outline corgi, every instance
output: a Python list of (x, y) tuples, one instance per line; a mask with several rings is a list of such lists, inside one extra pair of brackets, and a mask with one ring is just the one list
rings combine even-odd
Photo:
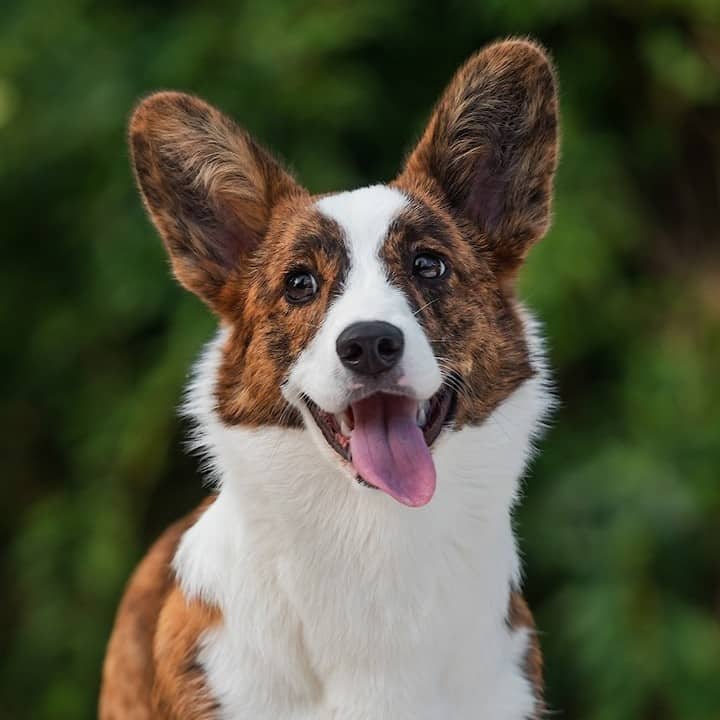
[(161, 718), (204, 720), (522, 720), (543, 714), (542, 663), (532, 617), (520, 594), (521, 572), (511, 519), (523, 472), (553, 401), (538, 326), (516, 297), (516, 278), (528, 250), (548, 229), (558, 150), (558, 114), (555, 72), (544, 50), (533, 42), (513, 39), (490, 45), (472, 56), (457, 72), (434, 109), (424, 132), (393, 182), (314, 197), (241, 127), (195, 96), (160, 92), (141, 101), (130, 121), (129, 138), (135, 175), (147, 211), (164, 242), (177, 280), (210, 307), (220, 327), (196, 366), (184, 407), (195, 423), (194, 445), (208, 458), (215, 491), (201, 507), (166, 531), (143, 559), (125, 590), (105, 658), (99, 712), (102, 720)]

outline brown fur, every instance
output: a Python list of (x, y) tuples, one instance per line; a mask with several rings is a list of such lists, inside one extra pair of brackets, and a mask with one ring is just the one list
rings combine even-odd
[[(400, 216), (392, 228), (382, 253), (395, 283), (405, 291), (420, 320), (445, 373), (453, 375), (458, 392), (455, 427), (459, 429), (466, 424), (478, 425), (524, 381), (532, 375), (527, 348), (511, 295), (493, 271), (488, 258), (471, 243), (445, 207), (432, 194), (425, 194)], [(407, 265), (417, 252), (431, 251), (440, 254), (451, 267), (447, 282), (420, 284), (411, 276)]]
[(155, 717), (170, 720), (209, 720), (217, 716), (218, 705), (206, 688), (203, 670), (197, 660), (198, 642), (204, 632), (220, 623), (221, 616), (218, 610), (207, 606), (198, 601), (188, 602), (179, 587), (175, 586), (168, 595), (159, 616), (153, 644), (153, 652), (155, 671), (152, 699)]
[(197, 603), (187, 604), (175, 584), (170, 564), (183, 533), (195, 523), (209, 503), (205, 502), (191, 514), (170, 526), (151, 548), (129, 581), (119, 609), (104, 661), (99, 709), (99, 720), (138, 720), (186, 718), (196, 720), (212, 719), (213, 703), (203, 688), (200, 670), (194, 664), (197, 639), (203, 631), (219, 621), (218, 612)]
[(303, 192), (291, 177), (244, 131), (219, 111), (197, 98), (179, 93), (163, 92), (151, 96), (140, 104), (132, 117), (129, 134), (134, 170), (148, 211), (166, 245), (176, 276), (181, 283), (221, 313), (224, 307), (217, 300), (230, 271), (259, 244), (265, 236), (273, 207), (282, 198)]
[(542, 655), (538, 640), (533, 616), (523, 597), (519, 592), (513, 591), (510, 596), (507, 621), (509, 626), (514, 629), (528, 629), (528, 648), (525, 665), (525, 673), (534, 690), (536, 703), (533, 720), (538, 720), (544, 715), (546, 708), (543, 697), (544, 682), (543, 677), (543, 666)]
[(418, 145), (409, 158), (399, 184), (422, 195), (428, 192), (444, 198), (458, 217), (474, 225), (469, 231), (477, 243), (486, 250), (488, 259), (499, 274), (513, 273), (524, 258), (531, 244), (542, 236), (549, 225), (553, 179), (558, 157), (558, 107), (554, 73), (545, 53), (538, 45), (527, 41), (513, 40), (492, 45), (471, 57), (458, 71), (440, 100)]
[[(232, 311), (227, 314), (233, 320), (217, 384), (218, 412), (227, 424), (301, 426), (297, 412), (282, 397), (280, 387), (297, 356), (313, 337), (345, 275), (348, 262), (340, 229), (335, 222), (321, 215), (311, 202), (302, 196), (285, 201), (274, 215), (269, 231), (274, 241), (261, 246), (245, 266), (243, 276), (235, 283), (228, 283), (225, 301)], [(284, 298), (285, 279), (288, 271), (303, 268), (312, 269), (319, 282), (319, 295), (307, 305), (289, 305)]]
[[(539, 46), (518, 40), (495, 44), (473, 56), (456, 74), (432, 114), (429, 124), (394, 185), (411, 198), (409, 208), (394, 222), (382, 252), (391, 279), (408, 296), (444, 369), (458, 390), (455, 427), (479, 424), (533, 372), (514, 300), (514, 277), (530, 246), (544, 234), (549, 224), (553, 176), (557, 163), (557, 102), (553, 70)], [(301, 426), (301, 416), (283, 399), (280, 388), (296, 358), (311, 339), (347, 275), (348, 261), (340, 227), (316, 211), (313, 198), (249, 135), (218, 111), (197, 98), (176, 93), (158, 93), (140, 103), (130, 123), (130, 141), (136, 177), (148, 211), (164, 241), (179, 281), (207, 303), (229, 329), (215, 390), (216, 410), (225, 424)], [(169, 563), (182, 533), (193, 519), (177, 524), (154, 546), (133, 577), (119, 611), (103, 673), (101, 718), (211, 718), (215, 709), (194, 659), (199, 634), (221, 620), (214, 609), (186, 601), (169, 573)], [(318, 277), (319, 294), (306, 305), (290, 305), (284, 298), (285, 277), (296, 269), (309, 269)], [(412, 256), (425, 250), (441, 254), (451, 268), (446, 281), (421, 284), (412, 274)], [(533, 633), (525, 669), (536, 690), (538, 714), (542, 712), (542, 676), (540, 651)], [(507, 620), (513, 627), (532, 626), (532, 618), (520, 595), (512, 593)]]
[[(549, 226), (553, 179), (557, 164), (557, 99), (554, 72), (543, 50), (533, 42), (513, 40), (493, 45), (475, 54), (460, 68), (439, 101), (422, 136), (394, 184), (416, 202), (396, 223), (384, 251), (384, 259), (399, 271), (392, 276), (414, 303), (437, 356), (443, 358), (444, 371), (454, 373), (460, 386), (456, 425), (479, 424), (532, 373), (514, 298), (514, 275), (532, 244), (542, 237)], [(407, 269), (402, 270), (402, 259), (424, 249), (437, 252), (453, 265), (449, 282), (423, 288), (408, 280)]]

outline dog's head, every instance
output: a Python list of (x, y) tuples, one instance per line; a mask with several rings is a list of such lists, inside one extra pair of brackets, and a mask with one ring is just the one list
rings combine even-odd
[(532, 373), (525, 336), (514, 302), (514, 278), (529, 248), (547, 230), (557, 152), (557, 103), (553, 71), (543, 51), (527, 41), (509, 41), (490, 46), (471, 58), (456, 74), (434, 111), (425, 133), (393, 183), (314, 198), (240, 127), (200, 99), (176, 93), (158, 93), (141, 102), (131, 121), (130, 138), (136, 175), (147, 208), (166, 245), (177, 279), (212, 308), (228, 331), (215, 386), (217, 414), (226, 425), (306, 427), (322, 449), (350, 475), (412, 507), (428, 503), (436, 486), (431, 447), (443, 432), (479, 424)]

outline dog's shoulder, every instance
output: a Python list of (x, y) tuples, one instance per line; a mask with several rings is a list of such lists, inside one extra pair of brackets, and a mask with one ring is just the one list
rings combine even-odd
[(524, 630), (527, 634), (527, 646), (523, 671), (525, 676), (532, 686), (536, 704), (535, 717), (540, 718), (545, 713), (543, 665), (542, 654), (537, 636), (534, 618), (522, 594), (515, 590), (510, 593), (507, 620), (508, 625), (514, 630)]
[[(99, 712), (100, 720), (185, 717), (198, 719), (213, 717), (214, 705), (202, 687), (202, 673), (195, 661), (196, 644), (202, 632), (218, 620), (217, 612), (199, 602), (187, 602), (176, 582), (172, 567), (172, 561), (183, 534), (193, 526), (214, 500), (209, 498), (195, 510), (169, 527), (150, 549), (130, 579), (117, 613), (103, 668)], [(178, 684), (183, 686), (178, 693)]]

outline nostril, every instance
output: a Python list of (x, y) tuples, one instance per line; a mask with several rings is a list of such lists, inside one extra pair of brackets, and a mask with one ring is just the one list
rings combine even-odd
[(396, 339), (389, 337), (384, 337), (379, 340), (377, 347), (378, 353), (384, 358), (390, 360), (395, 358), (402, 348), (400, 344)]
[(355, 342), (345, 343), (343, 347), (340, 355), (343, 360), (350, 362), (357, 362), (363, 354), (363, 348), (359, 343)]

